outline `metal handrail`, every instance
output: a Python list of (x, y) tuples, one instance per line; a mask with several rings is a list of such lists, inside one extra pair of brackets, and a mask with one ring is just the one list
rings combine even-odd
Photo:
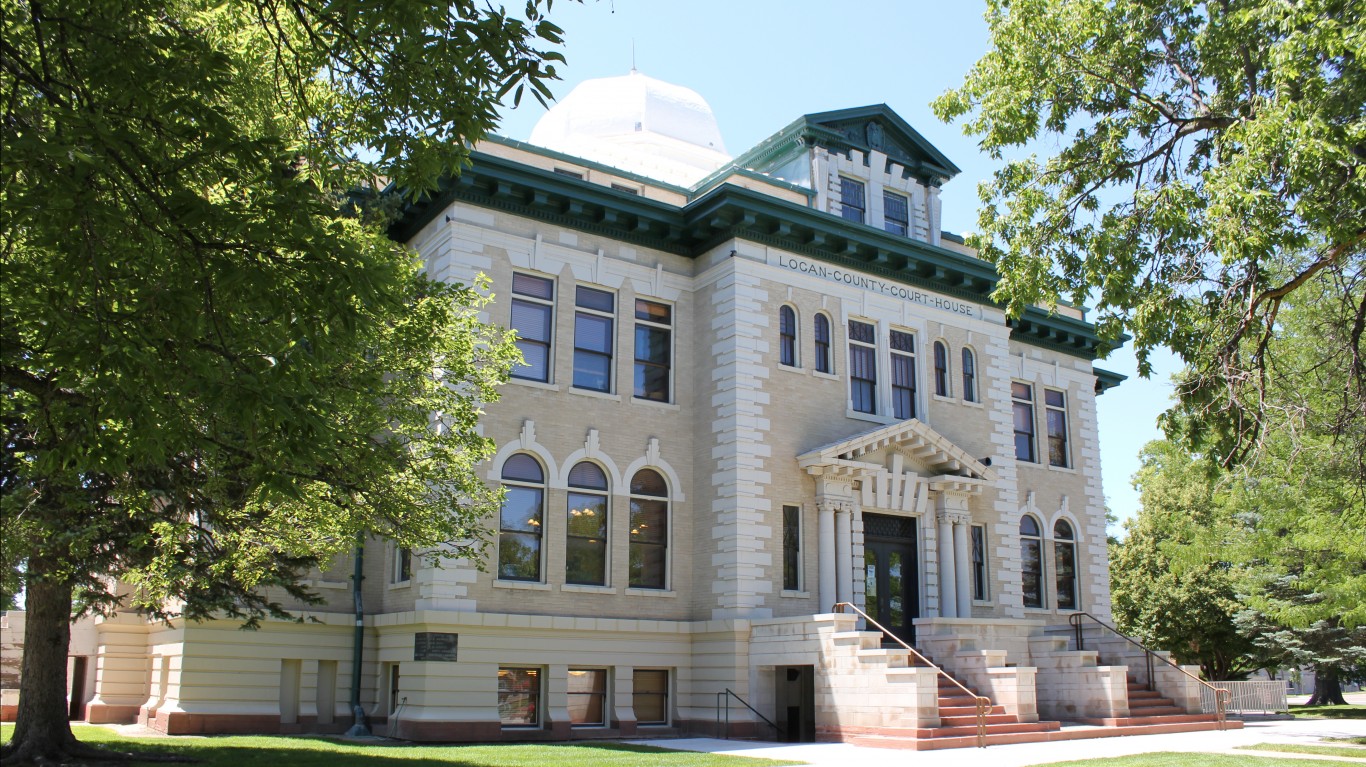
[[(780, 733), (780, 728), (729, 688), (725, 688), (724, 690), (716, 693), (717, 698), (716, 705), (716, 719), (720, 738), (729, 740), (729, 699), (733, 697), (772, 728), (776, 738)], [(724, 700), (725, 718), (724, 729), (722, 725), (721, 713)]]
[(841, 602), (834, 605), (834, 612), (843, 613), (846, 607), (859, 615), (869, 624), (875, 627), (911, 653), (922, 663), (935, 671), (975, 700), (976, 707), (977, 747), (986, 748), (986, 717), (992, 705), (989, 698), (977, 694), (965, 686), (900, 638), (873, 619), (863, 610), (848, 602)]
[(1163, 662), (1212, 691), (1215, 701), (1215, 716), (1219, 731), (1226, 729), (1227, 711), (1232, 695), (1228, 689), (1216, 687), (1208, 682), (1192, 674), (1167, 658), (1159, 655), (1136, 640), (1120, 632), (1114, 627), (1087, 612), (1074, 612), (1069, 617), (1069, 623), (1074, 627), (1078, 651), (1084, 650), (1082, 618), (1086, 618), (1145, 652), (1148, 669), (1148, 683), (1156, 692), (1156, 682), (1152, 663), (1155, 658)]

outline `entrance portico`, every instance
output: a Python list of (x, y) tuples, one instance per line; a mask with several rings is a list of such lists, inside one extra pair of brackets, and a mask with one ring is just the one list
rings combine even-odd
[[(972, 594), (970, 542), (973, 500), (998, 479), (993, 471), (921, 421), (913, 419), (881, 427), (798, 455), (799, 466), (816, 479), (818, 568), (821, 609), (828, 609), (837, 602), (851, 602), (899, 623), (904, 619), (906, 639), (910, 639), (910, 619), (920, 616), (971, 617)], [(894, 530), (897, 520), (905, 520), (899, 530)], [(869, 528), (875, 520), (879, 529)]]

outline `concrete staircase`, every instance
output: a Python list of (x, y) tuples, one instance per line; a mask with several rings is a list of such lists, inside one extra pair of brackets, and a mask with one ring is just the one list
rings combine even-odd
[[(1213, 714), (1191, 714), (1170, 699), (1153, 690), (1130, 674), (1127, 678), (1129, 717), (1080, 718), (1077, 723), (1117, 728), (1134, 728), (1139, 731), (1123, 734), (1150, 734), (1209, 730), (1215, 728), (1218, 718)], [(1228, 729), (1242, 728), (1242, 721), (1231, 720), (1226, 722)]]

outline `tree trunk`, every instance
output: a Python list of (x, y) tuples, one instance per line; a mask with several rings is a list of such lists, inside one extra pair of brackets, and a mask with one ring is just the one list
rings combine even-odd
[(1313, 692), (1307, 704), (1311, 706), (1330, 705), (1348, 705), (1343, 695), (1337, 667), (1328, 666), (1315, 666), (1315, 683)]
[(48, 563), (39, 559), (30, 559), (27, 564), (24, 643), (16, 724), (12, 739), (0, 753), (6, 765), (50, 760), (60, 761), (78, 751), (83, 751), (71, 731), (68, 720), (67, 681), (67, 666), (73, 591), (70, 582), (57, 580), (48, 574)]

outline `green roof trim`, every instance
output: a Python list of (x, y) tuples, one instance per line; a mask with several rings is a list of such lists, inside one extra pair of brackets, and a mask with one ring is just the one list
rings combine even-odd
[(1127, 380), (1127, 376), (1117, 373), (1099, 368), (1093, 366), (1093, 371), (1097, 379), (1096, 384), (1095, 393), (1099, 395), (1118, 386), (1125, 380)]
[[(681, 207), (476, 151), (459, 177), (445, 177), (436, 192), (407, 205), (388, 233), (395, 241), (408, 242), (453, 202), (465, 202), (694, 259), (731, 238), (748, 240), (906, 284), (996, 307), (990, 296), (999, 278), (995, 268), (980, 259), (866, 226), (852, 225), (839, 216), (724, 182), (701, 193)], [(1104, 355), (1112, 345), (1098, 337), (1090, 324), (1031, 307), (1021, 319), (1009, 321), (1012, 339), (1088, 359)]]

